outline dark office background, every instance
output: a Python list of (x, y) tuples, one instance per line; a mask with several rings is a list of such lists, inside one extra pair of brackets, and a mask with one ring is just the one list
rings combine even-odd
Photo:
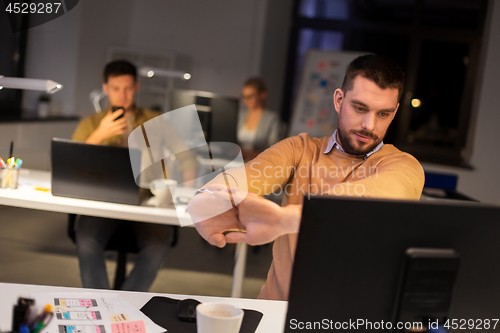
[[(458, 1), (436, 0), (403, 0), (399, 1), (377, 0), (296, 0), (294, 4), (282, 112), (283, 119), (289, 122), (306, 50), (313, 49), (339, 51), (343, 50), (382, 54), (396, 61), (406, 72), (406, 87), (397, 116), (388, 133), (385, 141), (413, 154), (421, 161), (467, 167), (466, 145), (469, 132), (469, 122), (472, 111), (472, 102), (475, 90), (488, 0), (462, 0)], [(410, 105), (413, 99), (419, 99), (422, 104), (418, 108)]]
[[(237, 3), (229, 0), (144, 2), (136, 0), (88, 1), (81, 2), (71, 11), (55, 20), (29, 30), (27, 36), (25, 71), (27, 77), (44, 78), (63, 83), (64, 89), (51, 97), (60, 104), (62, 114), (85, 116), (93, 112), (87, 95), (101, 84), (100, 72), (105, 62), (108, 47), (115, 46), (164, 52), (179, 52), (192, 58), (193, 76), (190, 89), (210, 91), (223, 95), (239, 97), (242, 82), (250, 75), (261, 74), (269, 85), (269, 108), (280, 112), (283, 119), (289, 122), (303, 57), (308, 48), (373, 52), (387, 55), (399, 62), (407, 74), (407, 85), (401, 107), (386, 140), (415, 155), (428, 169), (459, 174), (458, 190), (485, 201), (499, 202), (500, 198), (497, 172), (500, 162), (493, 152), (498, 123), (499, 57), (500, 6), (497, 1), (475, 0), (297, 0), (242, 0)], [(10, 29), (2, 28), (0, 55), (3, 75), (14, 75), (17, 68), (12, 61), (12, 38), (3, 38)], [(25, 92), (22, 100), (23, 106), (34, 107), (39, 93)], [(410, 106), (411, 99), (419, 99), (422, 105), (417, 108)], [(116, 14), (122, 19), (111, 24), (109, 18)], [(6, 103), (2, 105), (2, 114), (8, 114)], [(0, 24), (8, 25), (2, 18)]]
[[(26, 30), (14, 33), (6, 13), (2, 11), (0, 14), (0, 75), (8, 77), (23, 77), (26, 51), (27, 32)], [(22, 90), (16, 90), (6, 89), (0, 93), (0, 106), (1, 104), (0, 120), (17, 118), (21, 115)], [(12, 24), (21, 28), (26, 24), (26, 17), (21, 15), (12, 15), (10, 19), (12, 20)]]

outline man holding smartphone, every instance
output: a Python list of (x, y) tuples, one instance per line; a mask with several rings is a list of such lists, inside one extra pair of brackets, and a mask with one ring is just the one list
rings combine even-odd
[[(76, 225), (76, 234), (77, 250), (83, 287), (87, 288), (110, 289), (105, 263), (104, 250), (107, 243), (115, 231), (124, 223), (129, 223), (133, 230), (137, 240), (139, 251), (135, 266), (124, 283), (122, 290), (148, 291), (170, 247), (170, 226), (150, 223), (143, 223), (87, 216), (79, 216)], [(136, 66), (127, 61), (121, 60), (108, 63), (104, 70), (104, 76), (103, 89), (109, 99), (109, 105), (108, 109), (92, 115), (82, 120), (73, 134), (72, 139), (90, 144), (119, 146), (128, 147), (128, 135), (139, 126), (159, 115), (161, 113), (140, 108), (135, 105), (135, 96), (139, 88)], [(179, 154), (178, 159), (179, 165), (178, 169), (182, 174), (185, 181), (195, 179), (197, 163), (194, 154)], [(175, 131), (171, 129), (164, 129), (167, 144), (169, 137), (171, 142), (175, 142)]]
[(145, 122), (142, 118), (149, 120), (157, 116), (157, 112), (138, 108), (135, 104), (135, 96), (138, 91), (139, 87), (137, 80), (137, 72), (135, 66), (126, 61), (115, 61), (110, 63), (105, 67), (103, 89), (107, 96), (109, 101), (109, 109), (86, 118), (79, 125), (73, 135), (73, 140), (86, 142), (92, 144), (98, 144), (120, 146), (127, 146), (127, 138), (131, 130), (130, 128), (139, 126), (138, 122), (142, 123)]

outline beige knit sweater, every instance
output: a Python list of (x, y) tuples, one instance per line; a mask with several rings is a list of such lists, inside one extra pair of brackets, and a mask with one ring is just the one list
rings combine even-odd
[[(424, 172), (418, 161), (410, 154), (402, 152), (390, 144), (383, 145), (381, 149), (366, 159), (350, 155), (334, 149), (324, 155), (330, 137), (310, 138), (308, 134), (303, 133), (297, 136), (286, 139), (274, 145), (245, 165), (246, 177), (243, 168), (229, 170), (237, 182), (240, 189), (244, 188), (246, 179), (248, 191), (260, 195), (265, 195), (277, 190), (285, 193), (284, 204), (302, 204), (305, 195), (321, 194), (419, 200), (424, 184)], [(258, 298), (276, 300), (287, 300), (288, 296), (293, 262), (298, 234), (288, 234), (275, 240), (273, 248), (273, 261), (265, 284)], [(224, 183), (223, 177), (216, 177), (211, 183)], [(336, 218), (332, 212), (332, 219)]]

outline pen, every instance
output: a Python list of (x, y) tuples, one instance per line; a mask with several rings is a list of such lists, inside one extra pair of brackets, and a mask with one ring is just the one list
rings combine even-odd
[(53, 316), (53, 312), (51, 311), (52, 312), (48, 312), (43, 320), (36, 324), (36, 325), (33, 330), (33, 333), (38, 333), (45, 327), (46, 327), (52, 318)]
[(13, 156), (13, 149), (14, 143), (12, 140), (10, 146), (9, 158), (12, 158)]
[(0, 157), (0, 167), (1, 167), (5, 168), (6, 166), (6, 165), (3, 159)]
[(42, 330), (45, 325), (43, 321), (42, 321), (38, 323), (37, 323), (33, 329), (33, 333), (38, 333)]
[(52, 309), (52, 305), (50, 304), (46, 304), (44, 308), (42, 314), (38, 315), (33, 324), (33, 333), (38, 333), (49, 323), (52, 318), (53, 314)]
[(208, 193), (213, 194), (213, 191), (210, 190), (205, 188), (206, 189), (200, 189), (196, 191), (195, 196), (200, 193)]
[(34, 303), (30, 305), (27, 312), (25, 320), (27, 326), (29, 327), (34, 325), (36, 320), (36, 318), (38, 318), (41, 307), (36, 305), (34, 305)]
[(21, 325), (20, 328), (19, 332), (22, 333), (30, 333), (30, 330), (28, 326), (26, 325)]
[(44, 321), (43, 322), (45, 326), (48, 325), (48, 324), (52, 318), (54, 314), (52, 311), (48, 313), (44, 319)]

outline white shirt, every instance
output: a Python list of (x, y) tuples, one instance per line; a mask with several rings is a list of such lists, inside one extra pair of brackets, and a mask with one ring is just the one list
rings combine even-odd
[(240, 144), (240, 148), (244, 150), (253, 150), (254, 143), (256, 138), (257, 131), (257, 127), (252, 130), (248, 130), (247, 126), (243, 125), (237, 134), (238, 141)]

